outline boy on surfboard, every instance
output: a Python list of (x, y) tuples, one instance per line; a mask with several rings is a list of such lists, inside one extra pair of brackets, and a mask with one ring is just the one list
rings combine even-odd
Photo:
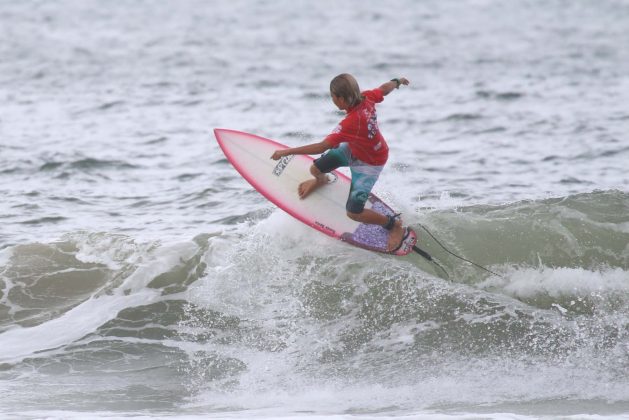
[(387, 216), (365, 208), (366, 201), (388, 158), (388, 145), (379, 131), (375, 104), (382, 102), (385, 96), (402, 85), (408, 85), (409, 81), (403, 77), (393, 79), (372, 90), (361, 92), (358, 83), (351, 74), (340, 74), (331, 81), (330, 88), (332, 100), (339, 109), (346, 111), (347, 115), (332, 132), (321, 142), (303, 146), (275, 151), (271, 158), (277, 160), (287, 155), (304, 154), (319, 154), (328, 151), (313, 162), (310, 171), (314, 178), (301, 183), (298, 188), (298, 194), (302, 200), (315, 190), (328, 182), (326, 174), (342, 166), (348, 166), (351, 172), (352, 180), (349, 196), (346, 204), (347, 216), (352, 219), (361, 223), (381, 225), (390, 232), (388, 240), (388, 250), (393, 251), (401, 245), (405, 230), (397, 216)]

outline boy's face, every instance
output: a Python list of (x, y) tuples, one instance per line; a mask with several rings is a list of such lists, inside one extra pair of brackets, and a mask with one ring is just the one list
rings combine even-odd
[(347, 104), (344, 98), (337, 96), (333, 93), (331, 91), (331, 95), (333, 103), (341, 110), (346, 110), (347, 108)]

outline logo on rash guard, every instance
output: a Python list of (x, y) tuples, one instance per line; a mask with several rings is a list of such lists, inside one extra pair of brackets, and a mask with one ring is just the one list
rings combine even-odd
[(375, 111), (374, 109), (374, 111), (369, 117), (367, 128), (368, 128), (368, 137), (370, 140), (374, 138), (378, 132), (378, 128), (377, 115)]
[(291, 156), (286, 156), (282, 157), (274, 168), (273, 173), (274, 175), (280, 177), (283, 172), (287, 166), (289, 162), (293, 159), (294, 155), (289, 155)]

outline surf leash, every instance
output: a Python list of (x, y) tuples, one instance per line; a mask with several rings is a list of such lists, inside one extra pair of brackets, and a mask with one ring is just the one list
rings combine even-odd
[[(444, 246), (425, 226), (420, 223), (417, 223), (422, 229), (426, 231), (433, 240), (445, 251), (453, 256), (470, 264), (491, 274), (504, 279), (504, 277), (497, 273), (488, 269), (485, 267), (456, 254)], [(435, 261), (432, 258), (428, 253), (415, 246), (414, 245), (413, 250), (428, 260), (432, 262), (442, 269), (447, 275), (447, 272)]]
[(447, 279), (450, 279), (449, 273), (436, 261), (435, 261), (429, 253), (421, 249), (415, 245), (413, 245), (413, 251), (414, 251), (429, 261), (442, 270), (445, 274)]

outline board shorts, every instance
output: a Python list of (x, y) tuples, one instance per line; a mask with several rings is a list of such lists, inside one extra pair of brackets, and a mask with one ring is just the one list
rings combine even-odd
[(328, 173), (340, 167), (349, 167), (351, 172), (351, 186), (346, 206), (346, 210), (351, 213), (361, 213), (364, 209), (370, 193), (380, 174), (385, 165), (379, 166), (370, 165), (357, 159), (352, 155), (347, 143), (341, 143), (338, 147), (329, 151), (313, 162), (316, 168), (323, 173)]

